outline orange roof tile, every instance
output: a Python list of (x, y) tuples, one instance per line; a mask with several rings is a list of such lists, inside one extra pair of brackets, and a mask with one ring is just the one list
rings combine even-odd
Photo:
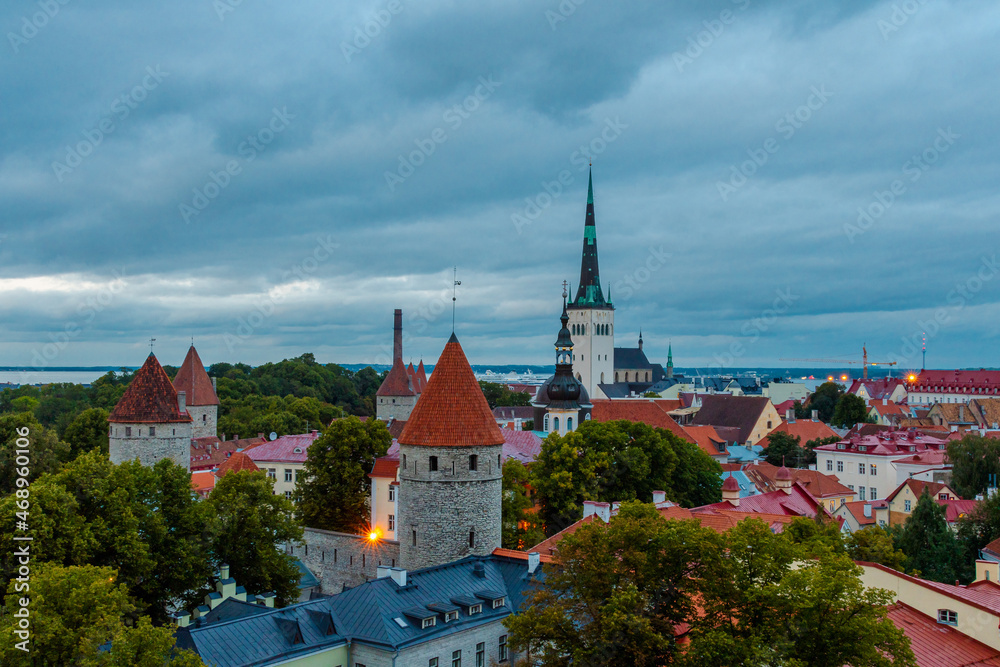
[(656, 401), (645, 399), (622, 399), (618, 400), (604, 399), (592, 399), (593, 406), (590, 417), (595, 421), (602, 422), (621, 420), (644, 423), (650, 426), (666, 429), (688, 442), (696, 443), (695, 439), (682, 427), (673, 420)]
[(713, 426), (703, 425), (688, 425), (683, 427), (684, 431), (689, 434), (704, 452), (710, 456), (718, 456), (728, 454), (728, 450), (726, 447), (726, 441), (720, 437)]
[(412, 396), (418, 393), (415, 388), (411, 378), (406, 369), (401, 359), (396, 359), (376, 393), (377, 396)]
[(190, 415), (179, 411), (176, 392), (167, 375), (152, 352), (147, 358), (143, 366), (139, 369), (108, 419), (111, 423), (179, 423), (192, 421)]
[[(529, 555), (529, 551), (522, 551), (500, 548), (495, 548), (492, 554), (496, 556), (519, 559), (520, 560), (527, 560)], [(552, 556), (547, 553), (543, 553), (539, 552), (540, 562), (545, 563), (549, 563), (554, 560)], [(537, 551), (537, 549), (533, 549), (530, 551)]]
[(214, 487), (217, 479), (213, 472), (207, 471), (198, 471), (191, 473), (191, 481), (193, 490), (200, 495), (204, 496), (208, 494)]
[(398, 440), (403, 445), (446, 446), (501, 445), (505, 442), (503, 434), (496, 423), (486, 400), (456, 336), (452, 334), (442, 353), (426, 386), (415, 406)]
[[(793, 481), (798, 482), (813, 498), (822, 499), (832, 497), (853, 496), (854, 492), (848, 487), (840, 483), (838, 478), (833, 475), (827, 475), (816, 470), (798, 469), (790, 469), (790, 473)], [(743, 470), (750, 479), (762, 492), (774, 491), (778, 488), (775, 482), (778, 478), (779, 468), (763, 461), (759, 463), (747, 465)]]
[(259, 471), (260, 469), (246, 453), (242, 452), (236, 452), (231, 456), (216, 470), (215, 475), (220, 478), (229, 472), (248, 471)]
[(397, 477), (397, 473), (399, 466), (399, 458), (395, 457), (380, 457), (375, 460), (371, 473), (369, 473), (369, 477), (376, 478), (374, 477), (394, 479)]
[(193, 344), (189, 349), (187, 354), (173, 381), (173, 386), (177, 392), (184, 391), (186, 395), (186, 405), (198, 406), (218, 405), (219, 401), (211, 381), (199, 356)]
[(891, 501), (901, 492), (903, 488), (909, 486), (914, 496), (920, 498), (924, 490), (927, 490), (932, 499), (936, 499), (938, 493), (944, 490), (948, 492), (950, 497), (959, 497), (945, 483), (924, 481), (910, 478), (902, 483), (894, 490), (890, 494), (885, 500)]
[(805, 446), (808, 441), (818, 440), (833, 437), (839, 437), (835, 431), (823, 422), (808, 420), (796, 420), (793, 422), (783, 422), (771, 432), (780, 432), (799, 437), (801, 446)]

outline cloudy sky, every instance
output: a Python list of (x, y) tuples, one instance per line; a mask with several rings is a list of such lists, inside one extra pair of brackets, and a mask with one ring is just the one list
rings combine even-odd
[(161, 362), (178, 364), (192, 335), (204, 360), (261, 363), (312, 351), (321, 361), (387, 362), (393, 307), (405, 309), (407, 358), (434, 360), (450, 332), (452, 266), (459, 272), (458, 333), (473, 364), (550, 363), (563, 281), (578, 282), (588, 160), (593, 159), (601, 277), (615, 302), (618, 344), (632, 344), (641, 326), (651, 358), (664, 362), (669, 340), (679, 367), (797, 365), (777, 359), (841, 357), (869, 348), (870, 357), (920, 367), (912, 339), (928, 333), (928, 367), (996, 365), (1000, 290), (998, 271), (997, 51), (1000, 4), (982, 1), (797, 2), (727, 1), (606, 3), (595, 0), (330, 2), (257, 0), (179, 0), (163, 3), (10, 0), (0, 13), (0, 328), (2, 365), (139, 365), (153, 336)]

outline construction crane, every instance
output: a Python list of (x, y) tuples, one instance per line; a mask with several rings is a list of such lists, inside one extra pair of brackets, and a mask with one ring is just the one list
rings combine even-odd
[(796, 361), (811, 362), (830, 363), (850, 365), (863, 364), (863, 379), (868, 380), (867, 369), (869, 365), (874, 366), (882, 365), (889, 366), (897, 365), (896, 361), (888, 362), (869, 362), (867, 353), (866, 346), (863, 346), (863, 361), (852, 360), (832, 359), (796, 359), (782, 358), (781, 361)]

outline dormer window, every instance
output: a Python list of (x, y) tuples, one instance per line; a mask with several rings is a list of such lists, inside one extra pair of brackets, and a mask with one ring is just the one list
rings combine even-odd
[(302, 448), (298, 447), (297, 447), (293, 449), (293, 453), (297, 454), (301, 454), (302, 452)]
[(502, 597), (494, 600), (493, 599), (492, 606), (494, 609), (499, 608), (505, 606), (505, 599), (506, 598)]
[(957, 626), (957, 612), (946, 609), (938, 609), (938, 623)]
[(470, 616), (473, 615), (478, 614), (482, 612), (482, 604), (476, 604), (468, 608), (468, 613)]
[(444, 614), (444, 620), (446, 623), (455, 620), (459, 618), (459, 611), (451, 611)]
[(426, 618), (422, 619), (421, 626), (423, 630), (430, 627), (434, 627), (436, 624), (436, 619), (432, 617), (430, 618)]

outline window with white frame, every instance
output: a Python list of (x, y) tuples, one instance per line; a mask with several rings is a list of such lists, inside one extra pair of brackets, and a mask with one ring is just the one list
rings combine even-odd
[(502, 597), (492, 601), (492, 605), (494, 609), (505, 606), (505, 599), (506, 598)]
[(878, 493), (876, 488), (874, 487), (870, 487), (869, 490), (869, 498), (870, 500), (874, 500), (878, 497)]
[(395, 530), (395, 517), (393, 514), (389, 514), (388, 516), (387, 527), (388, 525), (388, 530), (393, 531)]
[(284, 481), (288, 483), (292, 482), (293, 480), (293, 473), (292, 469), (284, 469)]
[(866, 499), (866, 489), (863, 485), (858, 488), (859, 500), (865, 501)]
[(452, 660), (452, 667), (461, 667), (462, 659), (461, 661), (462, 652), (461, 650), (453, 651)]
[(430, 617), (432, 618), (426, 618), (422, 619), (422, 629), (426, 629), (426, 628), (435, 626), (436, 618)]
[(844, 462), (842, 461), (837, 461), (837, 472), (844, 472)]
[(860, 475), (865, 475), (866, 471), (866, 467), (864, 463), (859, 463), (858, 466), (858, 470)]
[(826, 462), (826, 467), (827, 471), (833, 471), (833, 461), (829, 459)]
[(388, 501), (390, 502), (394, 502), (395, 500), (395, 487), (391, 485), (389, 486), (388, 495)]
[(912, 504), (911, 500), (905, 500), (904, 503), (904, 511), (909, 513), (912, 509)]
[(938, 621), (939, 623), (957, 626), (957, 612), (946, 609), (938, 609)]
[(469, 616), (473, 615), (478, 614), (482, 612), (482, 604), (477, 604), (469, 607), (468, 612)]
[(870, 464), (869, 469), (869, 473), (872, 477), (877, 475), (877, 465), (875, 464)]
[(272, 480), (276, 480), (276, 469), (274, 468), (269, 468), (268, 471), (268, 477)]

